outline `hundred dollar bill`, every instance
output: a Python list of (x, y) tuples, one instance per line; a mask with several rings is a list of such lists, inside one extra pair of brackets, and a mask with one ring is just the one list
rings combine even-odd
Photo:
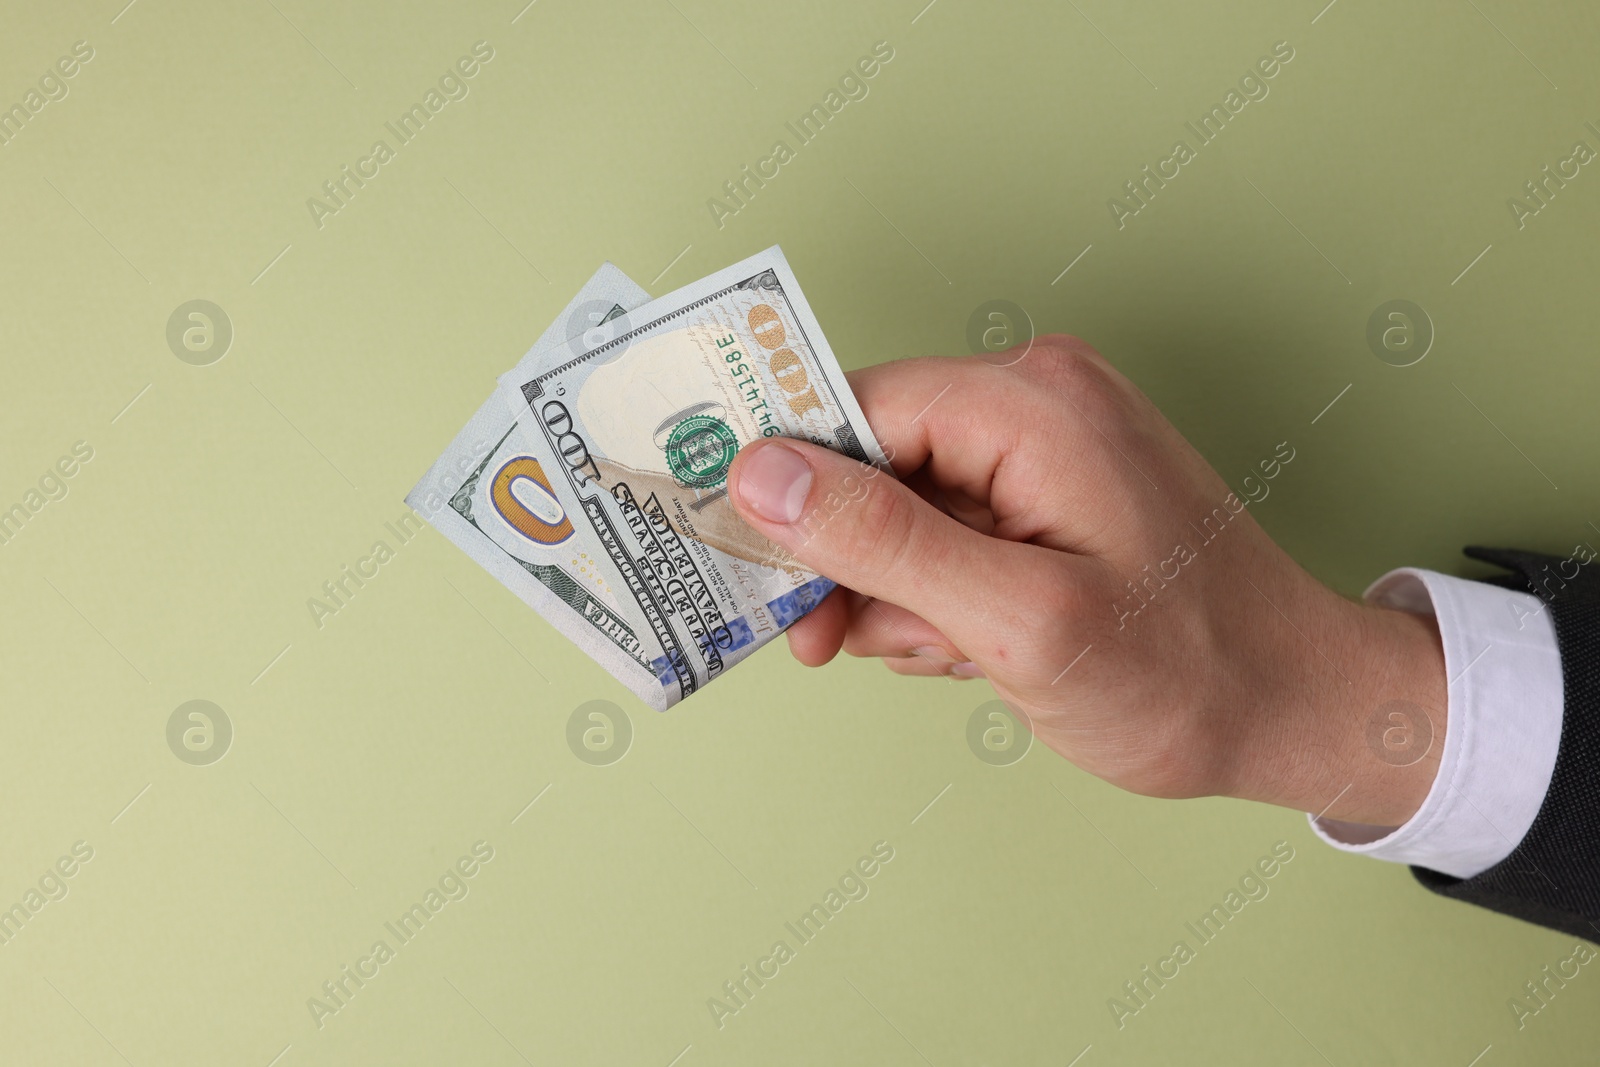
[[(592, 559), (570, 545), (552, 545), (525, 535), (522, 514), (541, 505), (526, 494), (524, 473), (534, 462), (525, 443), (525, 426), (498, 395), (491, 395), (405, 499), (425, 520), (570, 639), (579, 644), (613, 674), (648, 673), (647, 645), (636, 636), (646, 621), (630, 598), (618, 598), (600, 578)], [(517, 365), (531, 375), (570, 360), (584, 351), (584, 335), (649, 300), (648, 294), (612, 264), (605, 263)]]
[(585, 333), (583, 353), (554, 367), (521, 366), (500, 379), (507, 404), (525, 430), (530, 462), (516, 500), (527, 509), (518, 519), (523, 536), (582, 558), (593, 568), (595, 585), (626, 605), (617, 615), (643, 622), (629, 633), (645, 650), (617, 668), (611, 639), (582, 630), (573, 639), (647, 702), (661, 711), (702, 688), (810, 611), (833, 587), (742, 522), (727, 499), (726, 476), (737, 449), (762, 436), (801, 437), (888, 470), (886, 461), (781, 251), (775, 247)]

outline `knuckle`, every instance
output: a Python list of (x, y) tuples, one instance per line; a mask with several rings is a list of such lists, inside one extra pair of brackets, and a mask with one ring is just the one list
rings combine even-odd
[(1073, 421), (1086, 420), (1094, 429), (1120, 444), (1137, 421), (1139, 408), (1123, 379), (1098, 352), (1081, 339), (1065, 335), (1052, 335), (1041, 339), (1039, 359), (1017, 369), (1027, 376), (1029, 390), (1052, 412), (1059, 412)]
[(1036, 346), (1052, 351), (1063, 352), (1075, 352), (1098, 359), (1102, 359), (1096, 349), (1085, 340), (1075, 335), (1064, 333), (1041, 334), (1035, 341)]
[(1075, 397), (1106, 391), (1110, 384), (1106, 361), (1091, 346), (1075, 337), (1064, 335), (1053, 335), (1040, 339), (1039, 352), (1041, 357), (1035, 371), (1049, 386), (1063, 390)]

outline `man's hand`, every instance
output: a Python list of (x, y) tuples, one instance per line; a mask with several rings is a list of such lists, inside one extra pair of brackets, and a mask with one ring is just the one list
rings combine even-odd
[[(1315, 581), (1270, 540), (1244, 504), (1139, 390), (1080, 339), (1052, 335), (1015, 361), (925, 357), (850, 373), (852, 387), (901, 481), (830, 451), (788, 438), (764, 440), (742, 450), (729, 473), (731, 501), (751, 526), (842, 587), (788, 631), (792, 651), (806, 665), (821, 666), (839, 652), (879, 657), (900, 674), (984, 677), (1046, 744), (1091, 773), (1132, 791), (1164, 797), (1228, 795), (1280, 804), (1347, 821), (1394, 826), (1416, 812), (1432, 782), (1446, 726), (1444, 658), (1433, 619), (1352, 603)], [(1368, 722), (1380, 706), (1397, 699), (1419, 706), (1433, 722), (1432, 757), (1402, 768), (1383, 761), (1367, 744)]]

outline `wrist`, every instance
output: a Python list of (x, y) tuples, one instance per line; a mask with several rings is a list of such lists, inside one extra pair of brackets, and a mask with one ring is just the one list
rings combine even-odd
[(1285, 657), (1299, 668), (1287, 671), (1276, 709), (1252, 708), (1256, 729), (1250, 730), (1229, 795), (1276, 804), (1339, 821), (1389, 827), (1404, 824), (1420, 807), (1435, 780), (1447, 727), (1447, 679), (1442, 646), (1434, 617), (1350, 602), (1319, 585), (1316, 609), (1305, 612), (1296, 654)]

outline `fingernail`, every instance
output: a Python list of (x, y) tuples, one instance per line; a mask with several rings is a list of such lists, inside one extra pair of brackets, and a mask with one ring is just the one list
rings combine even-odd
[(939, 663), (948, 663), (953, 662), (953, 658), (944, 648), (934, 645), (925, 645), (911, 649), (912, 655), (920, 657)]
[(985, 677), (983, 672), (974, 662), (969, 661), (955, 664), (950, 669), (950, 674), (960, 678), (981, 678)]
[(793, 449), (774, 442), (755, 449), (744, 464), (738, 480), (737, 492), (749, 509), (770, 522), (787, 524), (795, 521), (802, 512), (812, 478), (811, 469), (803, 457)]

